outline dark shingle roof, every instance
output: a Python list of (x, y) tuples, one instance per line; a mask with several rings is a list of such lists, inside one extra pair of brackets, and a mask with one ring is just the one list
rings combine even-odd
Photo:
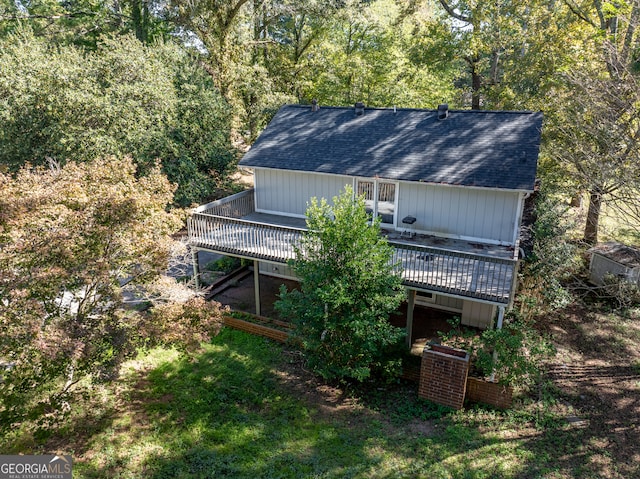
[(396, 113), (391, 109), (366, 109), (364, 115), (356, 116), (354, 108), (324, 107), (314, 113), (309, 106), (289, 105), (281, 108), (248, 152), (240, 162), (241, 166), (316, 172), (323, 173), (444, 184), (532, 191), (535, 180), (542, 122), (542, 113), (462, 110), (451, 110), (446, 120), (437, 120), (437, 110), (398, 109)]

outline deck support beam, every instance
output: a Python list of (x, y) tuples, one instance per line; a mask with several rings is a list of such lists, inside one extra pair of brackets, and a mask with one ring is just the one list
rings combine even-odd
[(194, 283), (196, 291), (200, 291), (200, 269), (199, 262), (198, 249), (194, 247), (191, 248), (192, 261), (193, 273)]
[(412, 336), (413, 322), (415, 303), (416, 294), (416, 290), (412, 289), (407, 289), (407, 317), (406, 324), (407, 344), (410, 349), (412, 345)]
[(256, 315), (259, 316), (261, 315), (260, 288), (259, 273), (259, 261), (254, 259), (254, 281), (255, 301), (255, 305)]

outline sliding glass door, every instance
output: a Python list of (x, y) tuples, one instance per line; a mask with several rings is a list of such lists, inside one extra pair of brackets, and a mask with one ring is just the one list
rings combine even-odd
[(397, 189), (397, 185), (391, 182), (380, 180), (359, 180), (357, 180), (356, 194), (364, 196), (367, 212), (375, 216), (380, 217), (383, 225), (391, 226), (395, 226), (395, 217)]

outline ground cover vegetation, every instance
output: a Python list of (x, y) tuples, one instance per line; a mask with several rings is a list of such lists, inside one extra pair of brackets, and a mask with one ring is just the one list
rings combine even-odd
[[(214, 469), (220, 477), (625, 477), (640, 476), (640, 404), (638, 307), (627, 287), (594, 290), (585, 280), (584, 250), (599, 239), (640, 239), (638, 155), (638, 67), (640, 2), (546, 1), (469, 2), (464, 0), (287, 1), (207, 0), (0, 1), (0, 298), (1, 344), (0, 452), (70, 452), (76, 457), (79, 477), (208, 477)], [(554, 345), (557, 353), (528, 373), (533, 387), (519, 396), (513, 411), (502, 413), (476, 408), (452, 414), (418, 402), (411, 387), (332, 385), (306, 373), (297, 352), (231, 331), (209, 342), (219, 327), (220, 308), (195, 299), (177, 306), (156, 290), (142, 309), (161, 300), (148, 314), (123, 308), (121, 281), (125, 276), (147, 283), (166, 262), (165, 239), (178, 226), (167, 207), (201, 202), (221, 195), (238, 154), (255, 138), (282, 102), (308, 103), (316, 97), (321, 105), (364, 103), (370, 106), (432, 108), (445, 101), (453, 108), (544, 110), (545, 118), (539, 173), (544, 191), (537, 214), (533, 254), (525, 261), (512, 325), (523, 334), (511, 359), (528, 359), (535, 332)], [(181, 348), (149, 351), (154, 340)], [(586, 207), (568, 208), (569, 198), (586, 199)], [(140, 350), (137, 360), (119, 368)]]
[[(0, 444), (3, 452), (65, 451), (74, 454), (74, 478), (120, 477), (182, 478), (228, 477), (341, 478), (426, 477), (465, 478), (629, 478), (638, 475), (637, 397), (638, 377), (633, 372), (633, 362), (640, 359), (633, 345), (639, 334), (637, 314), (624, 318), (603, 308), (588, 312), (566, 308), (543, 324), (554, 332), (562, 354), (538, 396), (519, 399), (516, 407), (506, 412), (474, 407), (456, 413), (418, 400), (415, 385), (404, 383), (394, 386), (372, 383), (339, 385), (325, 382), (307, 371), (298, 351), (247, 333), (225, 329), (197, 353), (185, 354), (172, 349), (155, 349), (126, 364), (119, 380), (111, 385), (96, 386), (96, 393), (85, 402), (75, 402), (68, 422), (38, 440), (28, 435)], [(607, 342), (599, 350), (594, 346), (605, 337)], [(604, 358), (599, 352), (609, 350)]]

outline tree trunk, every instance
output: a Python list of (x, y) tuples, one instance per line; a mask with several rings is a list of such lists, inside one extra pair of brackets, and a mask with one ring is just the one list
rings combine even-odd
[(482, 78), (478, 70), (478, 66), (479, 58), (475, 56), (470, 62), (470, 71), (472, 79), (472, 110), (481, 110), (481, 103), (480, 92), (482, 85)]
[(583, 240), (588, 244), (593, 245), (597, 243), (599, 219), (602, 201), (602, 196), (598, 187), (590, 192), (590, 198)]

